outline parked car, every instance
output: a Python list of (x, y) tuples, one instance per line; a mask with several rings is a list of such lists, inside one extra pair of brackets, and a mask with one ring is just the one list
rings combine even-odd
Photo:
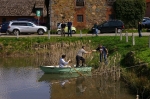
[(144, 17), (142, 21), (143, 22), (147, 20), (150, 20), (150, 18), (148, 17)]
[(8, 25), (9, 27), (9, 22), (5, 22), (1, 25), (0, 32), (3, 33), (7, 33)]
[[(63, 23), (58, 23), (57, 28), (57, 34), (61, 34), (61, 24)], [(73, 25), (71, 28), (72, 30), (72, 34), (75, 34), (76, 33), (76, 29)], [(64, 28), (66, 34), (67, 32), (68, 34), (68, 30), (67, 23), (65, 23), (66, 25), (65, 30)]]
[(124, 28), (124, 23), (120, 20), (109, 20), (111, 21), (107, 21), (99, 25), (98, 26), (99, 33), (109, 33), (117, 31), (116, 30), (116, 28), (118, 33), (122, 32), (122, 31)]
[(142, 24), (144, 28), (150, 28), (150, 19), (145, 19), (147, 20), (143, 20), (141, 24)]
[(11, 21), (9, 22), (8, 31), (10, 33), (12, 33), (16, 35), (18, 32), (18, 34), (23, 33), (36, 33), (36, 31), (39, 35), (43, 35), (46, 31), (47, 33), (47, 27), (43, 26), (39, 26), (33, 23), (34, 22), (24, 21)]

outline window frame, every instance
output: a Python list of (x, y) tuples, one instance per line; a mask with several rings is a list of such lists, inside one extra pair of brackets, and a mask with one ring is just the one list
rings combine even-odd
[(76, 5), (77, 7), (81, 7), (85, 6), (85, 1), (83, 0), (76, 0)]
[(78, 14), (80, 15), (77, 15), (77, 22), (84, 22), (84, 16), (82, 14)]

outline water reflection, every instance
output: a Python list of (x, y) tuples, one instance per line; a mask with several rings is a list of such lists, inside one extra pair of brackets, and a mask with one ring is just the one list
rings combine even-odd
[(81, 76), (80, 78), (79, 76), (76, 80), (76, 91), (78, 94), (82, 94), (86, 89), (87, 88), (85, 84), (84, 86), (85, 81), (85, 77)]
[(89, 73), (84, 74), (81, 76), (77, 73), (60, 75), (58, 74), (44, 74), (38, 67), (38, 65), (34, 65), (39, 63), (37, 62), (36, 64), (36, 61), (32, 59), (25, 59), (21, 58), (16, 60), (14, 59), (1, 59), (0, 68), (0, 99), (94, 99), (135, 99), (135, 97), (129, 94), (128, 91), (123, 84), (119, 81), (115, 81), (112, 79), (108, 77), (102, 76), (93, 76), (91, 72)]
[[(115, 81), (108, 77), (108, 78), (100, 76), (95, 76), (95, 77), (91, 75), (90, 76), (86, 75), (82, 76), (78, 75), (77, 77), (73, 77), (73, 75), (71, 75), (71, 78), (69, 75), (62, 75), (56, 76), (56, 74), (45, 74), (39, 79), (39, 81), (46, 82), (50, 84), (51, 84), (50, 93), (51, 91), (51, 98), (54, 99), (84, 99), (92, 99), (90, 98), (99, 99), (127, 99), (125, 98), (131, 99), (135, 99), (134, 96), (129, 95), (128, 91), (123, 84), (119, 81)], [(53, 78), (53, 75), (55, 75), (56, 78)], [(64, 77), (66, 76), (66, 78)]]

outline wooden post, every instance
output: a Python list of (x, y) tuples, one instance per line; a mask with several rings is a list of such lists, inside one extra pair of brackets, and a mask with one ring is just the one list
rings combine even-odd
[(122, 32), (120, 32), (120, 39), (122, 42)]
[(115, 36), (117, 36), (117, 27), (115, 30)]
[(17, 31), (17, 40), (19, 37), (19, 35)]
[(50, 39), (50, 30), (48, 30), (48, 39)]
[(82, 39), (82, 31), (80, 29), (80, 36)]
[(126, 30), (126, 42), (128, 42), (128, 34)]
[(132, 35), (132, 45), (135, 45), (135, 40), (133, 32)]
[(150, 35), (149, 37), (149, 49), (150, 47)]
[(136, 99), (139, 99), (139, 95), (136, 95)]

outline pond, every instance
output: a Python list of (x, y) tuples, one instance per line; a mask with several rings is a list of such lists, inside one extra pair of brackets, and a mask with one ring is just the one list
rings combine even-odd
[(119, 81), (115, 81), (112, 79), (108, 77), (102, 76), (93, 76), (91, 72), (90, 73), (86, 73), (81, 76), (77, 73), (69, 74), (64, 74), (60, 75), (56, 74), (44, 74), (40, 69), (38, 64), (41, 64), (36, 60), (35, 59), (37, 58), (1, 58), (0, 61), (0, 99), (135, 99), (135, 95), (131, 95), (123, 82)]

